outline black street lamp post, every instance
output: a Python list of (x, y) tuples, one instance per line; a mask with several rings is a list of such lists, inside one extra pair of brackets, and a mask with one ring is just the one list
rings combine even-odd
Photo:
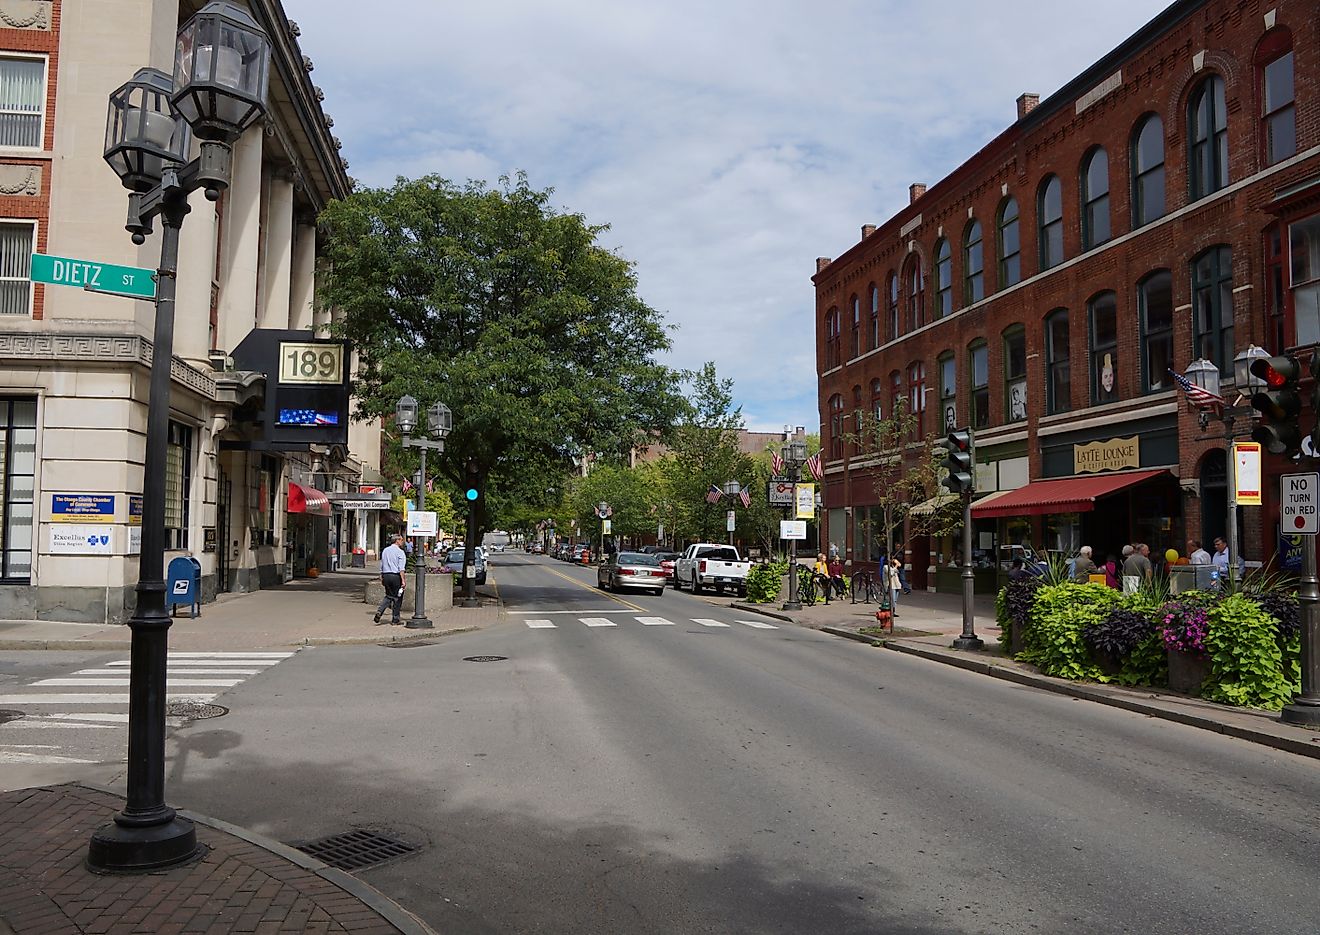
[[(420, 449), (420, 464), (418, 490), (419, 502), (425, 507), (427, 450), (434, 450), (438, 453), (444, 452), (444, 440), (452, 428), (452, 412), (444, 403), (436, 402), (426, 412), (430, 435), (436, 435), (434, 442), (425, 434), (415, 438), (410, 435), (417, 425), (418, 405), (416, 399), (406, 394), (396, 405), (396, 425), (403, 436), (401, 444), (406, 448), (411, 447)], [(425, 575), (426, 571), (425, 536), (418, 536), (414, 549), (415, 593), (414, 613), (405, 624), (405, 628), (432, 628), (433, 624), (425, 615)]]
[[(799, 436), (785, 441), (781, 453), (786, 474), (793, 480), (794, 494), (793, 503), (787, 512), (789, 516), (794, 516), (796, 509), (796, 486), (801, 470), (807, 459), (806, 444)], [(798, 584), (796, 539), (790, 539), (788, 586), (789, 590), (787, 601), (780, 608), (787, 611), (802, 610), (798, 594)]]
[[(180, 817), (164, 802), (165, 728), (169, 616), (166, 610), (164, 570), (164, 528), (168, 419), (179, 236), (191, 192), (202, 188), (210, 201), (229, 185), (233, 142), (265, 112), (270, 52), (268, 38), (247, 12), (229, 2), (210, 2), (178, 32), (173, 79), (157, 69), (144, 69), (110, 95), (104, 156), (130, 193), (127, 227), (135, 244), (143, 244), (157, 215), (163, 226), (153, 339), (144, 470), (142, 530), (135, 612), (129, 621), (131, 642), (126, 806), (90, 836), (87, 863), (94, 871), (145, 872), (189, 861), (200, 854), (193, 823)], [(200, 140), (200, 155), (184, 163), (190, 147), (188, 129)]]

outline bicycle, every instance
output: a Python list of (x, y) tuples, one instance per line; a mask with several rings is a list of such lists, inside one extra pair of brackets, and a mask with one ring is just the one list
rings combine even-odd
[(812, 569), (803, 566), (798, 568), (798, 601), (804, 606), (815, 604), (819, 596), (816, 584), (817, 576)]
[(871, 572), (864, 570), (858, 572), (852, 577), (851, 588), (851, 603), (857, 604), (860, 595), (863, 603), (869, 604), (873, 602), (879, 603), (881, 599), (881, 589), (874, 576)]

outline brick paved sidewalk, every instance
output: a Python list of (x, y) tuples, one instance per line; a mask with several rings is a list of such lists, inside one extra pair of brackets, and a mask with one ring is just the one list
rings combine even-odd
[(341, 933), (425, 935), (434, 931), (364, 883), (303, 853), (218, 822), (182, 812), (197, 823), (197, 838), (209, 849), (202, 859), (192, 864), (150, 874), (104, 875), (91, 872), (85, 865), (89, 836), (125, 804), (118, 796), (77, 783), (0, 793), (0, 935), (71, 935), (85, 933), (172, 935), (176, 933)]

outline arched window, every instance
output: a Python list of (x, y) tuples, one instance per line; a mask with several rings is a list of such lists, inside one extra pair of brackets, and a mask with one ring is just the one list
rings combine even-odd
[(829, 371), (840, 364), (840, 317), (838, 308), (831, 308), (826, 314), (824, 323), (825, 339), (825, 357), (824, 368)]
[(1259, 45), (1256, 53), (1257, 77), (1261, 107), (1261, 134), (1264, 165), (1271, 165), (1296, 154), (1296, 119), (1292, 38), (1287, 29), (1279, 28), (1268, 34)]
[(1059, 264), (1064, 258), (1062, 206), (1061, 184), (1057, 175), (1051, 175), (1044, 180), (1039, 188), (1037, 200), (1037, 214), (1039, 230), (1039, 245), (1040, 269), (1045, 270)]
[(852, 321), (851, 327), (850, 359), (858, 357), (861, 352), (861, 310), (859, 297), (855, 295), (851, 298)]
[(940, 355), (938, 359), (940, 415), (940, 424), (946, 433), (958, 427), (956, 396), (956, 358), (951, 350)]
[(1016, 200), (1010, 196), (1001, 206), (998, 217), (999, 288), (1008, 288), (1021, 280), (1020, 252), (1019, 211)]
[(911, 260), (905, 275), (905, 289), (907, 297), (909, 328), (914, 330), (924, 325), (924, 278), (922, 274), (920, 257), (914, 256)]
[(972, 220), (965, 233), (964, 246), (965, 303), (969, 305), (982, 300), (985, 296), (984, 283), (984, 265), (982, 229), (978, 221)]
[(1081, 172), (1082, 218), (1082, 236), (1083, 248), (1088, 250), (1107, 242), (1111, 236), (1109, 193), (1109, 166), (1106, 150), (1100, 146), (1091, 150), (1084, 159)]
[(871, 399), (872, 415), (877, 422), (881, 421), (884, 417), (883, 392), (883, 386), (882, 381), (878, 378), (874, 378), (871, 383)]
[(924, 362), (913, 362), (909, 367), (908, 375), (909, 383), (909, 411), (913, 417), (913, 439), (919, 439), (924, 437), (925, 429), (926, 368)]
[(1232, 260), (1231, 249), (1225, 244), (1208, 249), (1194, 260), (1192, 272), (1194, 352), (1197, 357), (1207, 359), (1219, 367), (1221, 374), (1232, 375), (1234, 354), (1233, 335), (1234, 328)]
[(870, 349), (878, 348), (881, 344), (880, 317), (880, 294), (877, 286), (873, 284), (869, 288), (870, 296)]
[(1172, 279), (1170, 270), (1155, 270), (1138, 282), (1139, 323), (1141, 343), (1143, 392), (1148, 393), (1163, 391), (1172, 388), (1172, 379), (1169, 372), (1173, 365), (1173, 312)]
[(937, 293), (935, 310), (937, 319), (950, 315), (953, 309), (952, 302), (952, 273), (951, 250), (948, 240), (941, 237), (937, 244), (935, 266)]
[(1046, 394), (1047, 411), (1052, 414), (1069, 411), (1071, 406), (1070, 363), (1070, 331), (1068, 309), (1060, 308), (1050, 313), (1045, 320), (1047, 381)]
[(899, 286), (898, 277), (892, 272), (889, 277), (888, 294), (888, 309), (889, 339), (894, 341), (900, 334), (899, 297)]
[(1006, 422), (1026, 421), (1027, 413), (1026, 343), (1025, 328), (1018, 323), (1006, 329), (1003, 334), (1003, 360)]
[(835, 394), (829, 398), (830, 430), (830, 457), (835, 460), (843, 457), (844, 418), (844, 402), (841, 394)]
[(989, 426), (989, 384), (988, 345), (984, 340), (978, 340), (968, 346), (969, 382), (969, 399), (972, 428), (984, 428)]
[(1115, 293), (1110, 291), (1097, 294), (1088, 305), (1088, 312), (1090, 332), (1090, 378), (1092, 404), (1101, 404), (1116, 401), (1120, 398), (1117, 385), (1118, 373), (1117, 303)]
[(902, 376), (899, 370), (895, 370), (890, 373), (889, 419), (894, 420), (898, 418), (906, 408), (903, 393)]
[(1227, 186), (1229, 174), (1227, 120), (1224, 79), (1216, 75), (1205, 79), (1192, 94), (1189, 104), (1189, 183), (1191, 200), (1195, 201)]
[(1151, 113), (1141, 121), (1133, 137), (1131, 158), (1132, 176), (1133, 227), (1143, 226), (1163, 216), (1165, 208), (1164, 138), (1161, 118)]

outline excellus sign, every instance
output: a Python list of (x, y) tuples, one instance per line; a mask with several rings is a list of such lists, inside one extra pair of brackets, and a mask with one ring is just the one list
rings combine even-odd
[(1139, 435), (1094, 442), (1083, 445), (1074, 445), (1074, 474), (1114, 471), (1140, 467)]

